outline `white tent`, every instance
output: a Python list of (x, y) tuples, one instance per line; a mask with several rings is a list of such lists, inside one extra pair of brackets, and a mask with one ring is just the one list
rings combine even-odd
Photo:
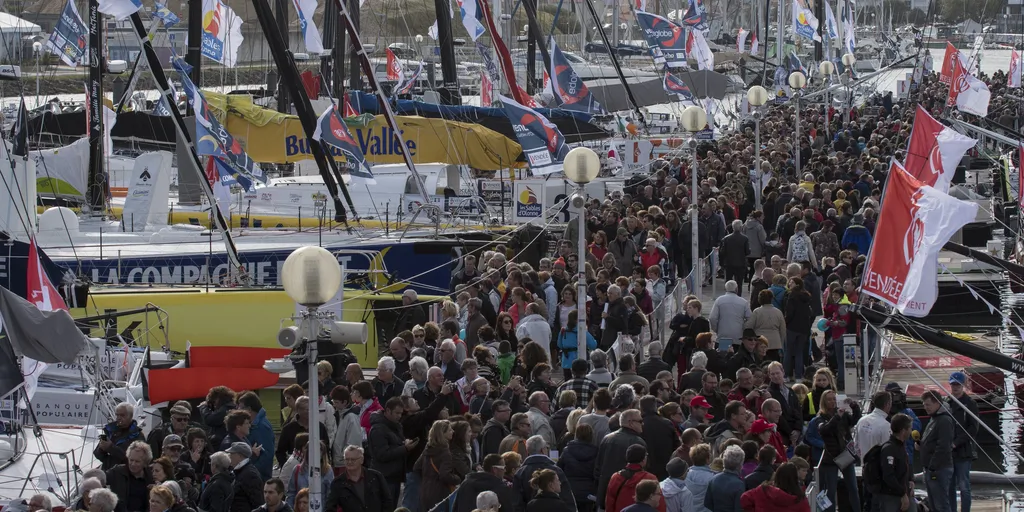
[(42, 32), (41, 26), (7, 13), (0, 12), (0, 63), (9, 64), (20, 64), (24, 58), (31, 58), (31, 41), (25, 40)]
[(7, 13), (0, 12), (0, 30), (7, 32), (16, 32), (25, 35), (38, 33), (42, 31), (41, 27), (36, 24)]

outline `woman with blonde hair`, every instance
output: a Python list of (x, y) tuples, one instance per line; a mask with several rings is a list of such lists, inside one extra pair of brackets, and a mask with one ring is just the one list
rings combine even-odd
[(442, 302), (441, 311), (441, 323), (449, 319), (457, 321), (459, 320), (459, 305), (449, 299)]
[(174, 506), (175, 502), (173, 494), (168, 488), (161, 486), (156, 486), (151, 488), (149, 494), (149, 500), (150, 512), (165, 512), (169, 510)]
[[(829, 499), (835, 505), (840, 471), (847, 489), (847, 499), (854, 510), (860, 510), (860, 503), (853, 458), (846, 448), (852, 439), (852, 431), (860, 417), (860, 409), (857, 403), (847, 398), (840, 408), (835, 389), (826, 389), (821, 395), (817, 414), (808, 425), (805, 440), (812, 448), (810, 464), (819, 467), (819, 472), (821, 487), (826, 490)], [(834, 512), (837, 508), (833, 505), (824, 512)]]
[(420, 492), (420, 502), (421, 510), (428, 510), (436, 504), (444, 500), (452, 492), (462, 479), (456, 470), (451, 451), (449, 447), (455, 432), (449, 420), (439, 420), (433, 423), (429, 431), (426, 448), (414, 464), (413, 471), (421, 475)]
[(559, 494), (561, 491), (561, 483), (556, 472), (550, 469), (542, 469), (534, 473), (529, 483), (534, 490), (535, 496), (527, 505), (527, 512), (560, 512), (566, 510), (566, 504), (561, 498)]
[(810, 421), (817, 414), (823, 395), (825, 391), (831, 391), (836, 392), (837, 388), (835, 383), (835, 379), (831, 371), (827, 368), (820, 368), (815, 373), (813, 379), (812, 386), (809, 391), (808, 399), (804, 401), (803, 408), (802, 407), (804, 421)]
[(559, 439), (557, 448), (560, 453), (564, 452), (566, 445), (571, 441), (575, 439), (575, 434), (580, 417), (586, 414), (585, 410), (581, 408), (576, 408), (569, 413), (566, 420), (566, 433)]

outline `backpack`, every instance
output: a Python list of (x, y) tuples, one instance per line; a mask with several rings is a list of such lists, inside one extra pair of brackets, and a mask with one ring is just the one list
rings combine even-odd
[(886, 443), (872, 447), (864, 456), (862, 462), (862, 477), (865, 487), (872, 492), (880, 492), (882, 485), (881, 467), (882, 461), (881, 452), (884, 446), (890, 443), (887, 440)]
[(809, 238), (804, 234), (802, 235), (796, 235), (791, 237), (789, 242), (793, 257), (790, 259), (795, 262), (809, 261), (810, 258), (809, 253)]

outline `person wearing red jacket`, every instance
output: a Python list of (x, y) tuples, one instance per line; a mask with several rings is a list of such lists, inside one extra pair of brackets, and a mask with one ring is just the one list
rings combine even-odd
[(769, 398), (762, 403), (761, 410), (761, 414), (755, 424), (759, 421), (763, 421), (772, 426), (771, 433), (766, 444), (773, 446), (776, 450), (776, 463), (780, 464), (788, 461), (786, 446), (782, 435), (774, 427), (780, 420), (782, 413), (782, 408), (780, 403), (775, 399)]
[(787, 462), (779, 466), (771, 480), (743, 493), (740, 500), (741, 506), (744, 512), (810, 512), (808, 499), (804, 494), (798, 476), (797, 467), (792, 463)]
[[(645, 447), (639, 444), (630, 445), (626, 452), (626, 464), (625, 468), (613, 474), (608, 483), (605, 498), (605, 512), (620, 512), (625, 508), (635, 503), (636, 486), (643, 480), (649, 480), (658, 481), (657, 477), (653, 474), (644, 470), (647, 460), (647, 451)], [(666, 512), (665, 501), (661, 500), (657, 508), (658, 512)]]
[(375, 390), (370, 382), (364, 380), (357, 382), (352, 388), (351, 393), (352, 403), (360, 407), (359, 417), (360, 419), (360, 425), (367, 436), (371, 426), (370, 417), (374, 412), (383, 410), (375, 395)]

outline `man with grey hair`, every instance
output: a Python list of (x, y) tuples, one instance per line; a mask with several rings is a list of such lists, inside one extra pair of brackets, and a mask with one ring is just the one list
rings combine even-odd
[(599, 347), (606, 351), (610, 349), (620, 334), (628, 334), (628, 321), (629, 313), (622, 298), (622, 291), (620, 287), (613, 284), (608, 287), (606, 308), (602, 315), (602, 320), (604, 327), (599, 342)]
[(742, 337), (744, 323), (752, 314), (750, 307), (746, 300), (738, 294), (739, 286), (736, 280), (728, 280), (725, 285), (726, 293), (716, 299), (713, 305), (709, 318), (712, 331), (717, 334), (719, 350), (726, 351), (732, 344), (738, 344)]
[(687, 390), (691, 389), (699, 393), (703, 386), (703, 377), (707, 370), (708, 356), (703, 352), (697, 351), (692, 354), (690, 361), (691, 370), (681, 375), (678, 385), (679, 392), (682, 393)]
[(411, 358), (409, 362), (409, 371), (410, 377), (403, 386), (402, 395), (411, 397), (417, 391), (421, 389), (425, 386), (428, 376), (429, 364), (424, 357), (415, 356)]
[(405, 383), (396, 375), (396, 364), (394, 358), (390, 356), (384, 356), (378, 360), (377, 374), (371, 382), (375, 392), (375, 396), (381, 404), (386, 403), (390, 398), (401, 395)]
[(418, 300), (418, 295), (416, 290), (408, 289), (403, 292), (402, 301), (403, 307), (398, 316), (395, 326), (394, 333), (399, 333), (405, 330), (411, 330), (416, 325), (424, 325), (428, 320), (427, 314), (423, 305)]
[(528, 402), (530, 407), (526, 414), (529, 419), (531, 426), (531, 434), (536, 437), (539, 437), (546, 441), (548, 446), (557, 446), (557, 440), (550, 422), (550, 399), (544, 391), (535, 391), (529, 397)]
[(596, 496), (602, 499), (607, 495), (609, 481), (614, 473), (625, 467), (627, 463), (626, 454), (630, 446), (639, 445), (648, 448), (646, 442), (642, 436), (643, 424), (640, 411), (635, 409), (626, 409), (619, 414), (619, 429), (606, 436), (600, 443), (597, 458), (594, 467), (594, 476), (598, 484)]
[(480, 343), (479, 336), (479, 330), (488, 324), (488, 319), (482, 314), (483, 302), (479, 297), (473, 297), (468, 300), (467, 305), (467, 321), (465, 329), (467, 352), (471, 354), (473, 349)]
[[(446, 381), (455, 382), (464, 377), (461, 367), (461, 362), (456, 360), (456, 354), (457, 348), (455, 342), (451, 339), (446, 339), (440, 343), (436, 353), (439, 358), (437, 364), (443, 374)], [(428, 406), (421, 404), (425, 409)]]
[(743, 510), (740, 504), (740, 496), (747, 490), (740, 473), (744, 460), (744, 453), (741, 447), (733, 445), (727, 448), (723, 453), (722, 458), (724, 470), (712, 478), (709, 484), (704, 497), (704, 507), (711, 512), (739, 512)]
[(485, 491), (476, 496), (476, 508), (481, 512), (498, 512), (501, 507), (497, 494), (493, 491)]
[(615, 377), (607, 367), (607, 353), (601, 349), (594, 349), (590, 355), (590, 362), (592, 369), (586, 376), (587, 379), (596, 383), (599, 387), (604, 388), (608, 386)]
[[(445, 376), (440, 367), (434, 366), (427, 369), (427, 380), (424, 386), (413, 394), (413, 397), (417, 402), (421, 410), (427, 410), (436, 399), (440, 399), (444, 401), (450, 416), (460, 414), (461, 409), (454, 393), (443, 396), (442, 389), (446, 381)], [(453, 360), (449, 366), (457, 365)]]
[(119, 464), (127, 463), (126, 448), (136, 440), (144, 439), (142, 430), (134, 419), (134, 409), (130, 404), (122, 402), (115, 408), (115, 420), (107, 424), (99, 434), (99, 440), (93, 452), (94, 457), (102, 463), (102, 469), (106, 471)]
[(233, 482), (232, 467), (230, 457), (226, 452), (220, 451), (210, 456), (212, 476), (202, 493), (198, 504), (199, 510), (206, 512), (230, 512), (233, 499)]
[[(281, 431), (275, 451), (275, 455), (279, 465), (283, 465), (294, 450), (295, 438), (299, 433), (309, 432), (309, 413), (310, 401), (308, 396), (301, 396), (295, 400), (293, 418), (281, 427)], [(320, 434), (320, 439), (325, 440), (331, 439), (323, 421), (319, 421), (318, 426)]]
[[(724, 271), (725, 279), (742, 283), (747, 275), (748, 258), (751, 253), (749, 238), (744, 234), (743, 220), (736, 219), (731, 222), (732, 232), (723, 238), (720, 250), (719, 259)], [(735, 293), (742, 294), (742, 286)]]
[(671, 369), (671, 365), (665, 362), (662, 357), (663, 351), (663, 346), (661, 341), (654, 340), (648, 346), (648, 356), (647, 360), (640, 364), (637, 369), (637, 374), (652, 383), (656, 380), (658, 374), (663, 371), (667, 371)]
[(90, 507), (90, 493), (92, 490), (105, 488), (103, 484), (98, 478), (92, 477), (83, 479), (79, 486), (79, 499), (74, 506), (74, 510), (88, 510)]
[(154, 482), (149, 466), (152, 461), (153, 456), (150, 446), (144, 441), (138, 440), (133, 442), (127, 447), (126, 454), (127, 462), (116, 466), (107, 471), (107, 480), (109, 488), (115, 493), (124, 504), (124, 509), (131, 511), (148, 510), (148, 487)]
[(549, 456), (551, 446), (540, 435), (534, 435), (526, 440), (526, 448), (528, 456), (524, 459), (520, 468), (513, 477), (513, 489), (521, 498), (523, 503), (528, 503), (535, 494), (535, 490), (531, 487), (530, 481), (535, 472), (546, 469), (554, 471), (558, 476), (561, 486), (561, 491), (559, 495), (566, 506), (565, 511), (576, 512), (576, 502), (565, 473)]
[(88, 508), (89, 512), (114, 512), (117, 508), (119, 500), (116, 494), (109, 490), (104, 488), (98, 488), (90, 491), (88, 497), (90, 504)]

